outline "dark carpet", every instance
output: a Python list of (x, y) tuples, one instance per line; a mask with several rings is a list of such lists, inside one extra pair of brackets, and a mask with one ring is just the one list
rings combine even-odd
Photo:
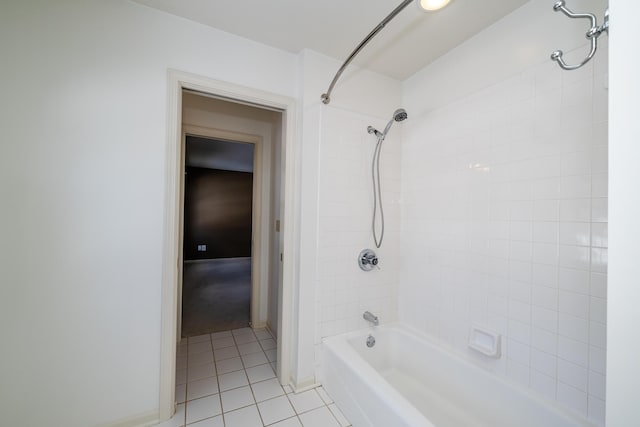
[(182, 319), (182, 337), (186, 337), (239, 328), (249, 326), (250, 318), (251, 278), (251, 258), (228, 258), (185, 263), (183, 272)]

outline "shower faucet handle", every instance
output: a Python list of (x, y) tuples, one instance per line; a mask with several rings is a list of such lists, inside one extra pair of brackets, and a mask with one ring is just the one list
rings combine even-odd
[(364, 249), (366, 250), (361, 251), (358, 257), (358, 264), (363, 271), (370, 271), (374, 268), (380, 269), (379, 265), (379, 260), (377, 256), (373, 250), (369, 249)]

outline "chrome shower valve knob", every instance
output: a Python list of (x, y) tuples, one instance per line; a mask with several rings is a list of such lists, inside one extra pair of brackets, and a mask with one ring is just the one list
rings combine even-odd
[(366, 250), (361, 251), (358, 257), (358, 264), (360, 268), (364, 271), (370, 271), (375, 268), (379, 268), (378, 263), (379, 265), (379, 260), (377, 256), (373, 250), (369, 249), (364, 249)]

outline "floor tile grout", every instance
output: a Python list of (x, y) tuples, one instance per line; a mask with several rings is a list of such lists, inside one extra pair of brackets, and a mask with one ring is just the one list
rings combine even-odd
[[(184, 387), (183, 403), (178, 404), (184, 406), (184, 411), (180, 426), (188, 426), (194, 423), (220, 417), (223, 425), (227, 425), (227, 414), (254, 406), (263, 427), (272, 426), (281, 422), (295, 418), (299, 424), (304, 425), (300, 417), (314, 411), (321, 410), (324, 406), (338, 427), (342, 425), (339, 418), (329, 406), (334, 405), (341, 415), (338, 407), (322, 387), (309, 390), (305, 393), (314, 390), (314, 394), (322, 405), (299, 412), (293, 402), (291, 396), (295, 395), (290, 387), (281, 385), (277, 379), (276, 370), (277, 359), (272, 351), (276, 350), (275, 346), (275, 339), (268, 330), (263, 329), (256, 331), (246, 328), (216, 334), (216, 338), (211, 334), (205, 334), (195, 337), (185, 338), (185, 344), (179, 344), (177, 351), (177, 360), (184, 360), (185, 382), (176, 386)], [(211, 398), (216, 395), (221, 413), (200, 419), (191, 420), (191, 424), (187, 424), (189, 404), (199, 399)], [(263, 412), (259, 409), (264, 403), (284, 397), (293, 411), (294, 415), (266, 424)], [(223, 405), (223, 394), (237, 390), (247, 388), (253, 402), (226, 411)], [(275, 378), (282, 394), (269, 397), (260, 401), (256, 398), (255, 386)], [(189, 398), (190, 385), (199, 381), (209, 380), (214, 377), (217, 391), (200, 396)], [(221, 385), (221, 377), (243, 371), (245, 377), (239, 381), (247, 383), (223, 391)], [(269, 366), (274, 376), (251, 382), (249, 371), (254, 375), (264, 374), (255, 368)], [(239, 361), (238, 368), (220, 374), (219, 366), (222, 362), (237, 358)], [(206, 368), (200, 368), (210, 364), (214, 374), (198, 378), (190, 378), (190, 370), (199, 368), (206, 372)], [(248, 366), (248, 356), (261, 354), (266, 359), (266, 363)], [(232, 353), (234, 347), (236, 355), (216, 360), (216, 353), (227, 352)], [(194, 360), (207, 360), (209, 356), (192, 356), (209, 352), (212, 362), (194, 364)], [(260, 350), (252, 351), (245, 354), (240, 354), (240, 347), (248, 350), (257, 347), (250, 344), (257, 344)], [(219, 340), (228, 340), (220, 347), (214, 348), (214, 341), (223, 342)], [(268, 351), (269, 351), (274, 360), (269, 360)], [(329, 404), (324, 396), (330, 400)]]

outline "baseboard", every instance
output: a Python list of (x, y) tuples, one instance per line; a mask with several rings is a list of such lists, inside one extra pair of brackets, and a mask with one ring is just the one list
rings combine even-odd
[(141, 414), (117, 421), (107, 424), (101, 425), (101, 427), (146, 427), (158, 424), (160, 420), (159, 419), (159, 415), (157, 411), (153, 411), (145, 414)]
[(217, 258), (203, 259), (187, 260), (183, 260), (184, 264), (203, 263), (214, 261), (222, 260), (241, 259), (251, 259), (251, 257), (233, 257), (229, 258)]
[(270, 334), (277, 340), (277, 337), (268, 321), (265, 326), (265, 327)]
[(311, 377), (301, 381), (292, 381), (291, 386), (294, 392), (295, 393), (299, 393), (313, 389), (322, 385), (320, 383), (316, 382), (315, 377)]
[(267, 327), (267, 326), (266, 322), (262, 322), (256, 323), (252, 322), (251, 324), (251, 328), (254, 329), (263, 329)]

